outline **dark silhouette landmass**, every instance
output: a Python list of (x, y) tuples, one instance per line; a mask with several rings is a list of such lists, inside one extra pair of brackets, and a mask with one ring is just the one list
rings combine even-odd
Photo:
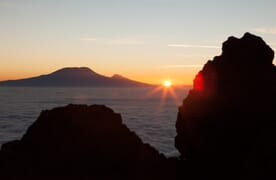
[(86, 87), (142, 87), (153, 86), (146, 83), (131, 80), (120, 75), (116, 74), (111, 77), (104, 76), (97, 73), (86, 67), (79, 67), (81, 68), (73, 67), (68, 68), (64, 68), (49, 74), (24, 79), (14, 80), (1, 81), (0, 86), (37, 86), (41, 87), (50, 86), (61, 87), (59, 86), (81, 87), (85, 86)]
[(4, 179), (8, 177), (15, 179), (22, 177), (29, 179), (41, 178), (45, 176), (50, 179), (54, 177), (74, 179), (84, 179), (82, 178), (98, 179), (169, 179), (173, 173), (169, 172), (170, 164), (164, 155), (161, 154), (148, 144), (143, 143), (139, 137), (133, 132), (128, 129), (122, 122), (120, 114), (114, 113), (113, 110), (102, 105), (69, 105), (65, 107), (55, 108), (51, 110), (43, 111), (38, 118), (28, 129), (20, 141), (13, 141), (3, 145), (0, 154), (0, 178)]
[(185, 99), (179, 109), (176, 125), (177, 135), (175, 139), (175, 145), (181, 154), (181, 157), (167, 158), (149, 145), (142, 142), (140, 138), (123, 124), (120, 115), (105, 106), (97, 105), (70, 105), (42, 112), (38, 119), (31, 125), (21, 140), (12, 141), (3, 145), (0, 152), (0, 179), (133, 179), (245, 179), (276, 179), (276, 116), (275, 112), (276, 102), (276, 68), (272, 63), (274, 56), (273, 51), (260, 37), (247, 33), (241, 38), (230, 37), (223, 43), (222, 54), (207, 62), (201, 71), (195, 76), (193, 88)]
[[(201, 179), (205, 179), (205, 177), (224, 179), (276, 179), (276, 122), (276, 68), (272, 63), (274, 56), (274, 52), (261, 38), (246, 32), (240, 40), (234, 37), (229, 37), (227, 41), (223, 43), (222, 54), (207, 62), (203, 68), (196, 76), (194, 80), (194, 86), (179, 109), (178, 118), (176, 123), (177, 135), (175, 138), (175, 145), (182, 157), (191, 169), (190, 173), (193, 173)], [(199, 171), (202, 173), (194, 173)]]

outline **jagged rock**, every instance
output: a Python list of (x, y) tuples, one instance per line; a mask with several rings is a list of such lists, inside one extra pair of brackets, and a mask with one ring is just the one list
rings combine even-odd
[(21, 140), (14, 141), (4, 144), (0, 152), (0, 179), (12, 178), (17, 179), (21, 177), (37, 179), (64, 177), (75, 179), (94, 179), (162, 179), (172, 175), (168, 169), (169, 160), (148, 144), (144, 144), (138, 136), (127, 128), (122, 122), (120, 114), (115, 113), (110, 109), (101, 105), (94, 105), (90, 106), (84, 105), (67, 105), (69, 106), (56, 108), (42, 112), (39, 117), (29, 128)]
[(198, 172), (199, 178), (214, 177), (234, 179), (254, 177), (254, 178), (265, 179), (272, 177), (275, 179), (276, 151), (276, 116), (275, 112), (276, 102), (276, 68), (272, 63), (274, 56), (274, 52), (261, 38), (246, 32), (242, 38), (229, 37), (227, 41), (223, 43), (222, 54), (207, 62), (203, 68), (196, 76), (194, 80), (194, 86), (179, 109), (178, 116), (176, 124), (177, 134), (175, 138), (175, 145), (181, 154), (182, 159), (190, 164), (191, 173)]

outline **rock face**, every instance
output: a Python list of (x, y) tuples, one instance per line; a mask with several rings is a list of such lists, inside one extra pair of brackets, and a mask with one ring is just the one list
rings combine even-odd
[(274, 56), (274, 52), (261, 38), (246, 32), (243, 37), (239, 39), (234, 37), (230, 37), (223, 43), (222, 54), (207, 62), (203, 68), (196, 76), (194, 80), (194, 86), (179, 109), (176, 125), (177, 131), (177, 135), (175, 138), (175, 146), (180, 151), (182, 159), (185, 159), (192, 171), (201, 171), (199, 177), (219, 177), (224, 180), (227, 177), (236, 179), (240, 177), (268, 178), (275, 177), (276, 159), (276, 116), (275, 112), (276, 102), (276, 68), (272, 63)]
[(94, 105), (90, 106), (82, 105), (69, 105), (65, 107), (56, 108), (52, 110), (43, 111), (39, 117), (29, 128), (21, 140), (7, 143), (3, 145), (0, 154), (0, 179), (19, 179), (23, 177), (27, 179), (59, 178), (63, 177), (75, 179), (159, 179), (166, 178), (169, 173), (167, 159), (148, 144), (144, 144), (138, 136), (127, 128), (122, 122), (120, 114), (115, 113), (110, 109), (101, 105)]

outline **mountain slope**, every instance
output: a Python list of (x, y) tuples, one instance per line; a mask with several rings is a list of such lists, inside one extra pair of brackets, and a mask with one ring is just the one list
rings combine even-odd
[(52, 73), (45, 75), (23, 79), (16, 80), (0, 81), (0, 85), (5, 86), (71, 86), (76, 87), (80, 86), (99, 87), (142, 87), (151, 86), (148, 84), (132, 80), (119, 75), (115, 75), (111, 77), (107, 77), (99, 74), (86, 67), (79, 67), (81, 68), (73, 67), (66, 68), (60, 69)]

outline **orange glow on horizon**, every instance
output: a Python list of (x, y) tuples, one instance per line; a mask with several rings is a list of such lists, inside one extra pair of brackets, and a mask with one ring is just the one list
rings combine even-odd
[[(142, 72), (141, 69), (136, 69), (132, 70), (126, 69), (107, 69), (90, 66), (82, 65), (80, 66), (84, 67), (88, 67), (94, 71), (102, 75), (106, 76), (111, 77), (115, 74), (119, 74), (129, 79), (146, 83), (156, 85), (160, 85), (160, 80), (163, 84), (162, 80), (164, 80), (164, 75), (166, 72), (150, 69), (144, 69)], [(45, 68), (35, 66), (27, 67), (16, 67), (11, 65), (11, 66), (0, 67), (0, 81), (11, 80), (15, 80), (27, 78), (34, 77), (42, 75), (46, 75), (64, 67), (80, 67), (75, 65), (68, 65), (44, 67)], [(173, 82), (173, 86), (186, 85), (193, 85), (193, 79), (197, 71), (193, 72), (180, 72), (176, 71), (174, 72), (169, 72), (171, 77), (170, 78), (170, 82)], [(168, 81), (166, 84), (170, 86)], [(162, 85), (165, 86), (167, 85)]]
[[(37, 76), (49, 74), (55, 71), (57, 69), (54, 69), (52, 70), (40, 73), (36, 71), (37, 72), (27, 72), (15, 70), (14, 71), (4, 72), (2, 71), (0, 78), (0, 81), (12, 80), (16, 80), (21, 79), (35, 77)], [(121, 75), (132, 80), (146, 83), (156, 85), (160, 84), (161, 79), (163, 79), (162, 76), (162, 75), (157, 74), (153, 74), (151, 77), (150, 75), (130, 74), (130, 75), (122, 73), (123, 74), (118, 73)], [(167, 87), (183, 85), (191, 85), (193, 84), (192, 81), (193, 76), (189, 77), (185, 77), (183, 78), (181, 77), (177, 78), (176, 76), (173, 81), (174, 82), (173, 85), (171, 80), (169, 83), (168, 81), (164, 81), (162, 84), (163, 87)], [(101, 75), (103, 75), (111, 77), (114, 74), (110, 73), (105, 73)]]

